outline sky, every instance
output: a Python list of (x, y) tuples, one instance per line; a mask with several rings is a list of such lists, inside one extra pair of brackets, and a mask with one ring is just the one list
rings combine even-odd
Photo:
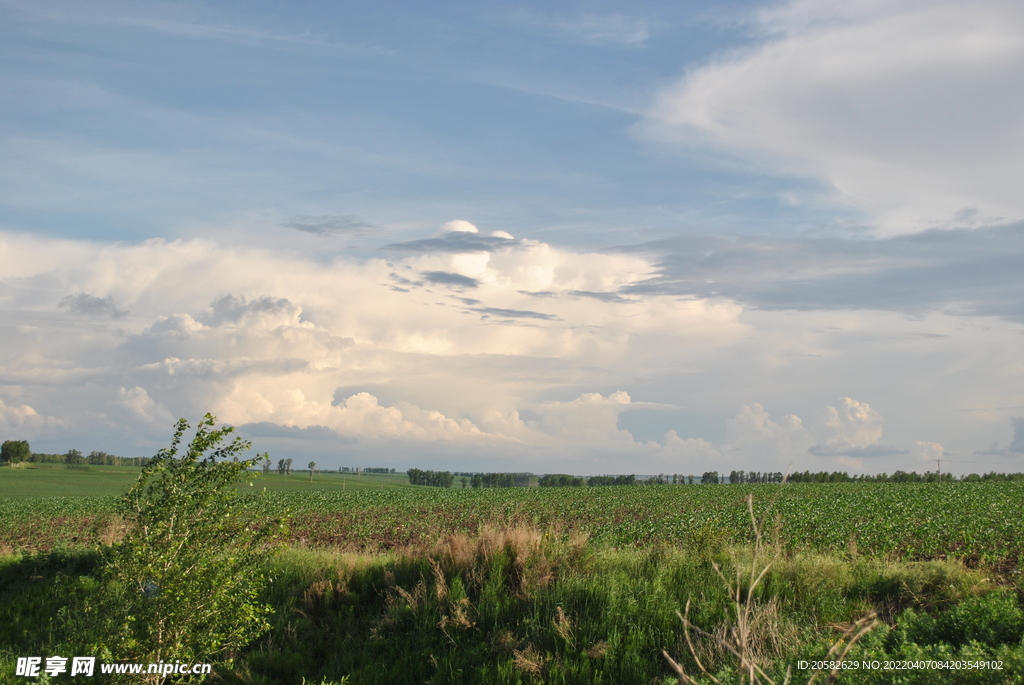
[(168, 443), (176, 419), (212, 413), (273, 457), (320, 465), (580, 474), (819, 470), (865, 473), (936, 469), (958, 473), (1024, 470), (1024, 33), (1024, 5), (1014, 1), (568, 2), (67, 2), (0, 0), (0, 439), (28, 439), (35, 452), (97, 451), (145, 457)]

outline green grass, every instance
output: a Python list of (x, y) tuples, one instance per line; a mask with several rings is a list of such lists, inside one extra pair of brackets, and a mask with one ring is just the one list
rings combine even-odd
[[(731, 623), (729, 599), (710, 562), (744, 565), (750, 549), (736, 548), (716, 554), (654, 545), (637, 549), (612, 549), (578, 541), (555, 540), (535, 530), (517, 529), (464, 536), (398, 553), (359, 554), (292, 548), (267, 563), (273, 582), (263, 599), (274, 607), (271, 632), (242, 652), (234, 665), (222, 668), (217, 681), (241, 685), (295, 685), (326, 682), (377, 685), (410, 683), (437, 685), (669, 685), (675, 682), (659, 652), (663, 647), (692, 672), (697, 670), (675, 611), (692, 601), (691, 619), (706, 630), (723, 634)], [(787, 667), (824, 656), (845, 625), (874, 609), (885, 620), (848, 655), (852, 659), (1000, 659), (1006, 666), (1000, 672), (913, 670), (843, 674), (838, 683), (948, 685), (1021, 683), (1024, 676), (1024, 609), (1019, 588), (996, 585), (984, 574), (947, 561), (911, 562), (801, 554), (778, 557), (755, 596), (754, 642), (761, 665), (780, 682)], [(81, 653), (80, 644), (96, 637), (67, 631), (61, 610), (88, 597), (99, 557), (92, 552), (0, 557), (0, 683), (13, 683), (13, 660), (17, 655)], [(732, 661), (709, 641), (698, 639), (694, 647), (706, 665), (725, 682), (737, 682)], [(793, 683), (805, 683), (810, 673), (795, 668)]]
[[(777, 677), (798, 660), (822, 659), (845, 625), (873, 610), (884, 620), (849, 656), (856, 659), (999, 659), (1006, 663), (1005, 671), (901, 671), (843, 674), (838, 683), (906, 684), (1024, 683), (1024, 583), (1020, 565), (1024, 534), (1024, 483), (826, 484), (495, 489), (440, 489), (406, 485), (401, 475), (345, 475), (273, 474), (257, 477), (250, 505), (269, 517), (292, 511), (291, 548), (267, 565), (273, 582), (264, 599), (275, 608), (272, 632), (249, 647), (219, 677), (237, 685), (296, 685), (321, 682), (467, 684), (666, 685), (673, 681), (659, 652), (664, 647), (691, 670), (695, 667), (676, 612), (693, 601), (692, 620), (709, 631), (725, 634), (730, 622), (730, 599), (710, 566), (713, 560), (727, 569), (749, 557), (752, 536), (745, 496), (753, 491), (755, 507), (764, 517), (775, 563), (755, 594), (759, 660)], [(0, 558), (0, 683), (10, 682), (14, 657), (27, 654), (81, 653), (80, 641), (102, 637), (69, 633), (64, 618), (98, 589), (94, 578), (102, 544), (117, 538), (116, 497), (0, 498), (0, 546), (22, 552)], [(0, 476), (62, 478), (131, 477), (131, 469), (94, 467), (87, 471), (60, 469), (1, 470)], [(732, 662), (707, 640), (696, 646), (706, 664), (727, 682), (737, 682)], [(809, 673), (797, 671), (794, 683), (806, 683)]]
[(254, 482), (254, 488), (260, 490), (265, 488), (268, 493), (321, 491), (325, 492), (342, 492), (368, 490), (383, 490), (397, 488), (415, 488), (420, 486), (411, 486), (405, 473), (387, 474), (360, 474), (318, 473), (314, 474), (311, 482), (309, 472), (284, 475), (276, 473), (260, 474)]
[[(136, 480), (142, 467), (129, 467), (86, 465), (73, 467), (60, 464), (28, 464), (20, 468), (0, 467), (0, 498), (83, 497), (115, 496), (124, 494)], [(284, 475), (275, 472), (267, 474), (260, 473), (255, 481), (259, 489), (265, 489), (269, 492), (300, 492), (317, 491), (336, 492), (411, 487), (405, 474), (360, 474), (316, 473), (310, 483), (309, 472)]]
[[(911, 560), (954, 559), (1004, 575), (1019, 573), (1024, 552), (1024, 518), (1020, 514), (1024, 482), (905, 484), (892, 483), (683, 486), (566, 488), (447, 489), (402, 485), (397, 476), (339, 477), (325, 474), (311, 484), (301, 473), (286, 477), (273, 474), (257, 478), (252, 505), (270, 518), (293, 513), (292, 541), (309, 546), (374, 551), (396, 549), (440, 540), (455, 533), (476, 534), (485, 527), (523, 525), (551, 532), (557, 536), (584, 535), (599, 546), (636, 548), (659, 544), (713, 549), (750, 542), (750, 524), (744, 498), (752, 491), (759, 512), (773, 506), (767, 525), (781, 527), (780, 542), (789, 553), (821, 553)], [(43, 551), (65, 543), (94, 544), (109, 537), (109, 519), (116, 497), (0, 498), (0, 547)]]
[(142, 467), (87, 465), (71, 467), (59, 464), (27, 464), (23, 467), (15, 468), (7, 467), (0, 469), (0, 498), (77, 497), (92, 497), (124, 494), (137, 479)]

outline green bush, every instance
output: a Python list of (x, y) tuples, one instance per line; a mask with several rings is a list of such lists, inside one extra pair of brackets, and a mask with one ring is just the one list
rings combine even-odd
[(178, 447), (189, 423), (179, 420), (171, 446), (157, 453), (121, 502), (121, 512), (130, 526), (124, 540), (109, 551), (108, 563), (99, 576), (104, 590), (88, 613), (93, 623), (88, 632), (100, 638), (91, 648), (105, 660), (210, 662), (224, 657), (229, 661), (233, 652), (268, 630), (269, 606), (257, 600), (269, 580), (261, 569), (271, 541), (280, 532), (284, 523), (257, 518), (246, 505), (246, 498), (231, 486), (250, 475), (247, 470), (258, 460), (231, 461), (233, 457), (251, 446), (239, 438), (222, 445), (232, 427), (214, 428), (216, 419), (207, 413), (184, 455), (178, 457)]

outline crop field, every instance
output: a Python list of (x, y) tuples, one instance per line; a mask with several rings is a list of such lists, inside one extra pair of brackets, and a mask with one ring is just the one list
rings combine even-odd
[(73, 497), (92, 497), (123, 494), (135, 482), (141, 471), (142, 467), (85, 465), (73, 466), (58, 464), (29, 464), (24, 468), (0, 468), (0, 498)]
[[(766, 521), (766, 534), (790, 552), (810, 551), (908, 560), (955, 559), (1009, 573), (1016, 571), (1024, 554), (1024, 482), (1001, 482), (933, 484), (819, 484), (553, 488), (449, 489), (397, 485), (395, 477), (364, 477), (361, 490), (347, 483), (345, 491), (294, 475), (288, 478), (260, 477), (250, 504), (268, 516), (292, 515), (291, 541), (302, 546), (371, 552), (404, 548), (439, 541), (453, 534), (476, 534), (491, 527), (526, 526), (560, 538), (585, 535), (592, 544), (605, 547), (645, 547), (658, 544), (698, 548), (713, 548), (750, 543), (751, 527), (745, 499), (752, 492), (758, 514)], [(110, 539), (115, 497), (65, 498), (6, 499), (0, 503), (0, 543), (10, 549), (45, 550), (63, 544), (93, 544)]]
[[(119, 466), (46, 464), (32, 464), (19, 468), (0, 468), (0, 498), (79, 497), (117, 496), (127, 491), (142, 471), (142, 467)], [(352, 490), (410, 487), (405, 474), (359, 474), (320, 472), (314, 474), (312, 481), (307, 471), (285, 475), (274, 473), (257, 475), (259, 489), (271, 492), (289, 492), (315, 490), (346, 492)]]
[[(928, 671), (843, 673), (839, 684), (1024, 683), (1024, 585), (1020, 571), (1024, 548), (1024, 481), (934, 483), (790, 483), (782, 485), (685, 485), (471, 489), (410, 486), (402, 474), (272, 474), (260, 475), (238, 495), (256, 518), (291, 517), (286, 550), (265, 560), (267, 576), (274, 579), (261, 596), (273, 609), (268, 632), (242, 650), (236, 663), (218, 665), (216, 682), (266, 685), (427, 683), (532, 685), (536, 683), (666, 685), (677, 682), (661, 653), (666, 649), (693, 671), (698, 654), (719, 677), (735, 683), (735, 663), (710, 642), (686, 643), (677, 611), (693, 600), (693, 619), (711, 634), (727, 634), (737, 610), (711, 566), (713, 560), (727, 570), (746, 568), (753, 542), (748, 495), (762, 524), (771, 566), (754, 603), (759, 660), (778, 682), (802, 659), (819, 659), (863, 616), (881, 619), (850, 655), (860, 660), (962, 660), (1006, 664), (1001, 672)], [(120, 541), (125, 526), (115, 513), (119, 497), (139, 469), (3, 469), (0, 484), (17, 494), (0, 500), (0, 683), (21, 654), (73, 652), (84, 637), (53, 622), (70, 603), (87, 606), (98, 583), (99, 547)], [(813, 673), (797, 666), (794, 682), (807, 683)], [(66, 496), (26, 496), (56, 492)]]

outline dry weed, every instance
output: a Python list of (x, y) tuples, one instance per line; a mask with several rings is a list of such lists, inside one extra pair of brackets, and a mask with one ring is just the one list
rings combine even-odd
[(555, 631), (563, 641), (567, 644), (570, 649), (574, 648), (575, 643), (572, 624), (570, 619), (565, 613), (562, 607), (558, 606), (556, 612), (556, 617), (552, 621)]
[(538, 676), (542, 673), (545, 661), (544, 655), (539, 652), (531, 645), (522, 650), (513, 650), (513, 662), (515, 667), (519, 670), (523, 672)]
[[(773, 564), (763, 561), (762, 527), (754, 513), (752, 495), (747, 495), (747, 504), (755, 539), (749, 567), (744, 573), (736, 563), (735, 580), (727, 578), (717, 563), (711, 564), (729, 593), (733, 615), (729, 623), (720, 625), (714, 632), (708, 632), (693, 624), (689, 619), (691, 602), (687, 601), (684, 614), (676, 611), (684, 625), (684, 636), (691, 655), (701, 672), (716, 685), (722, 685), (705, 664), (710, 661), (707, 646), (712, 645), (737, 659), (740, 676), (739, 685), (776, 684), (761, 668), (771, 657), (779, 655), (779, 648), (785, 646), (787, 626), (782, 619), (778, 603), (774, 598), (764, 603), (755, 601), (754, 593)], [(873, 613), (846, 628), (841, 639), (834, 643), (825, 659), (838, 665), (828, 673), (825, 684), (831, 685), (838, 676), (840, 666), (856, 642), (879, 623)], [(662, 654), (682, 685), (697, 685), (697, 681), (663, 649)], [(807, 685), (813, 684), (822, 672), (812, 673)], [(782, 685), (790, 683), (791, 672), (788, 668)], [(699, 638), (700, 647), (694, 642), (694, 632)]]
[(592, 659), (598, 659), (603, 657), (607, 653), (609, 646), (607, 642), (602, 640), (586, 650), (587, 656)]
[(119, 516), (111, 516), (104, 521), (98, 533), (98, 538), (103, 546), (111, 546), (122, 541), (127, 532), (127, 525), (123, 519)]

